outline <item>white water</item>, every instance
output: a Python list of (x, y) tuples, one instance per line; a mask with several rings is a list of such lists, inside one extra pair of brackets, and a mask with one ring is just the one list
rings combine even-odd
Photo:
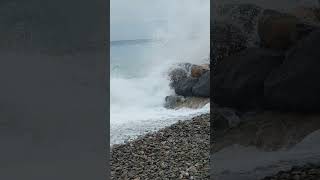
[[(111, 39), (116, 40), (124, 37), (127, 39), (139, 39), (144, 38), (157, 40), (161, 39), (161, 42), (155, 42), (128, 44), (124, 42), (120, 45), (111, 45), (111, 109), (110, 114), (111, 136), (111, 144), (121, 143), (129, 138), (135, 137), (144, 133), (158, 129), (174, 123), (180, 120), (186, 119), (199, 114), (209, 112), (209, 104), (203, 108), (194, 110), (189, 109), (169, 110), (163, 107), (165, 96), (173, 94), (173, 90), (169, 88), (169, 83), (167, 72), (177, 62), (206, 63), (209, 55), (210, 26), (209, 28), (210, 10), (209, 0), (184, 0), (183, 3), (179, 0), (135, 0), (133, 8), (139, 9), (130, 9), (130, 6), (122, 7), (124, 1), (128, 5), (134, 1), (124, 0), (111, 0)], [(123, 23), (129, 22), (125, 29)], [(135, 27), (131, 26), (135, 23)], [(127, 14), (127, 20), (125, 14)]]

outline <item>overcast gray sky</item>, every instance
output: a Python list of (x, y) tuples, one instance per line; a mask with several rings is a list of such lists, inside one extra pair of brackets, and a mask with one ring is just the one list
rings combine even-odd
[(111, 32), (111, 40), (133, 39), (144, 38), (150, 38), (153, 30), (153, 24), (160, 20), (165, 20), (167, 15), (166, 11), (170, 5), (168, 0), (111, 0), (111, 14), (110, 18), (111, 22), (110, 24)]
[[(111, 0), (111, 21), (110, 25), (111, 31), (111, 40), (137, 39), (142, 38), (151, 38), (159, 26), (165, 30), (169, 25), (172, 29), (181, 31), (184, 29), (189, 29), (198, 25), (189, 23), (196, 23), (202, 21), (202, 19), (209, 19), (209, 10), (210, 0)], [(209, 22), (205, 22), (209, 27)]]

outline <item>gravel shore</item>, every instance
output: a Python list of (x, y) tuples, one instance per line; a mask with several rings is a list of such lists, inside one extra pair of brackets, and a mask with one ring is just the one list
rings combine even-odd
[(111, 179), (126, 179), (139, 180), (150, 179), (154, 180), (159, 179), (199, 179), (203, 180), (210, 179), (209, 172), (210, 125), (210, 114), (205, 114), (192, 118), (191, 120), (181, 121), (166, 128), (160, 130), (154, 133), (151, 133), (122, 145), (114, 145), (111, 150)]

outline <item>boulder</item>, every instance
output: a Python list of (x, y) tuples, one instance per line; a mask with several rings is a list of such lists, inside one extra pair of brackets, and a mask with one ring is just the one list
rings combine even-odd
[(307, 35), (307, 34), (316, 29), (313, 25), (308, 25), (310, 24), (305, 23), (298, 18), (292, 15), (287, 14), (278, 12), (273, 10), (264, 10), (258, 22), (258, 32), (260, 39), (262, 48), (263, 47), (281, 50), (286, 50), (291, 47), (298, 41)]
[(186, 69), (182, 68), (178, 67), (180, 68), (175, 68), (171, 70), (170, 69), (169, 76), (170, 80), (173, 85), (178, 82), (182, 80), (187, 78), (188, 76), (188, 71), (187, 73)]
[(167, 96), (165, 99), (165, 103), (164, 107), (170, 109), (190, 108), (194, 109), (201, 108), (210, 102), (210, 100), (209, 98), (193, 97), (185, 97), (177, 95), (170, 95), (172, 96)]
[(214, 130), (223, 130), (233, 128), (239, 125), (241, 121), (241, 120), (237, 113), (234, 109), (228, 108), (214, 108), (212, 112), (212, 118), (213, 120), (211, 126), (212, 126)]
[(319, 81), (320, 75), (320, 53), (319, 49), (320, 43), (320, 31), (318, 30), (313, 32), (294, 46), (288, 53), (284, 61), (280, 66), (273, 70), (264, 83), (264, 95), (268, 102), (268, 107), (281, 110), (306, 111), (315, 111), (320, 110), (320, 85)]
[(170, 86), (176, 91), (174, 92), (178, 95), (185, 96), (210, 97), (210, 69), (209, 65), (206, 64), (202, 65), (196, 65), (188, 63), (180, 63), (180, 64), (169, 72), (169, 76), (171, 81)]
[(211, 26), (211, 34), (210, 38), (211, 44), (211, 58), (214, 67), (218, 61), (219, 61), (225, 57), (226, 57), (242, 50), (246, 48), (246, 42), (247, 38), (244, 32), (238, 27), (230, 23), (215, 21)]
[(241, 29), (249, 36), (253, 34), (256, 30), (256, 29), (257, 22), (259, 14), (264, 10), (262, 8), (258, 6), (253, 4), (241, 3), (239, 4), (232, 3), (228, 4), (225, 4), (219, 5), (215, 8), (213, 13), (216, 19), (231, 23), (235, 25)]
[(210, 97), (210, 71), (206, 71), (199, 79), (197, 83), (192, 87), (192, 93), (194, 96), (201, 97)]
[(206, 72), (210, 70), (209, 66), (204, 64), (205, 65), (193, 65), (191, 68), (191, 77), (198, 78), (204, 74)]
[(233, 4), (235, 3), (227, 4), (223, 3), (223, 4), (214, 5), (212, 14), (213, 18), (211, 25), (211, 57), (213, 65), (218, 61), (225, 57), (240, 51), (248, 47), (255, 47), (259, 45), (259, 37), (256, 30), (257, 23), (259, 15), (262, 11), (262, 8), (252, 4)]
[(176, 91), (174, 92), (178, 95), (187, 96), (192, 96), (194, 95), (192, 91), (192, 90), (194, 86), (198, 81), (198, 79), (197, 78), (187, 77), (189, 78), (180, 79), (182, 80), (172, 83), (171, 82), (171, 87)]
[(294, 9), (290, 11), (290, 15), (291, 14), (295, 16), (303, 21), (313, 24), (319, 24), (320, 22), (320, 18), (319, 20), (320, 14), (320, 10), (319, 8), (315, 8), (305, 7), (299, 6), (301, 7), (294, 8)]
[(263, 104), (264, 81), (269, 74), (273, 69), (281, 64), (284, 58), (282, 53), (275, 51), (266, 49), (256, 48), (248, 48), (248, 49), (227, 58), (222, 61), (218, 62), (217, 66), (213, 72), (212, 86), (211, 91), (212, 97), (212, 101), (220, 105), (228, 107), (233, 107), (241, 109), (253, 108), (257, 108)]

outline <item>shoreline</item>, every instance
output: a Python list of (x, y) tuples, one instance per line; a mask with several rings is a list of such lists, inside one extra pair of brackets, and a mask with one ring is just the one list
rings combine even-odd
[(149, 133), (136, 139), (123, 144), (116, 144), (111, 146), (111, 157), (110, 161), (111, 169), (111, 179), (135, 179), (133, 180), (147, 179), (210, 179), (209, 166), (210, 136), (210, 114), (206, 113), (192, 118), (188, 120), (180, 121), (169, 126), (161, 129), (155, 132)]

